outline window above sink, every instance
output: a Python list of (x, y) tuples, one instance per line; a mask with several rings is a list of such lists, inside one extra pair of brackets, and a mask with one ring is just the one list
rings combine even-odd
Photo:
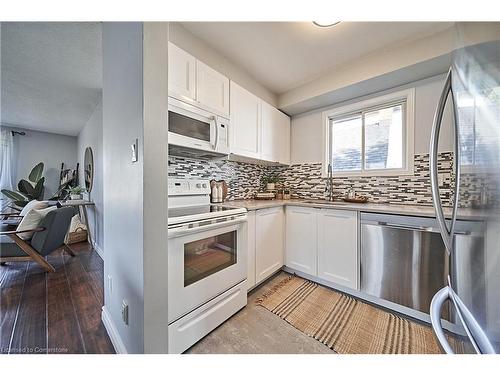
[(332, 165), (333, 176), (385, 176), (413, 174), (413, 161), (414, 151), (413, 147), (414, 109), (414, 89), (408, 89), (337, 108), (323, 112), (323, 140), (324, 152), (323, 177), (327, 176), (328, 164)]

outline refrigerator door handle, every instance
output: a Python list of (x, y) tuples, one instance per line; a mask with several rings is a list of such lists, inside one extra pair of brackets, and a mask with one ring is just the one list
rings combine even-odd
[(446, 354), (455, 354), (447, 339), (441, 324), (441, 309), (446, 300), (450, 299), (454, 306), (465, 331), (477, 354), (495, 354), (495, 351), (487, 336), (465, 305), (456, 294), (451, 287), (447, 286), (437, 292), (432, 300), (430, 310), (430, 317), (433, 330), (438, 341), (441, 347)]
[(443, 304), (449, 299), (448, 285), (437, 292), (434, 296), (431, 302), (430, 309), (430, 317), (433, 330), (438, 341), (441, 347), (446, 354), (455, 354), (449, 343), (442, 327), (441, 322), (441, 312)]
[(455, 227), (459, 202), (460, 192), (460, 184), (461, 172), (460, 167), (461, 159), (460, 136), (460, 129), (458, 121), (458, 110), (456, 105), (452, 87), (451, 82), (452, 82), (451, 67), (450, 70), (450, 82), (451, 102), (453, 109), (453, 117), (452, 122), (454, 126), (455, 150), (454, 160), (453, 164), (454, 168), (454, 175), (455, 179), (454, 188), (454, 195), (451, 221), (450, 232), (451, 241), (453, 241), (453, 236), (455, 233)]
[(449, 296), (452, 301), (461, 322), (477, 354), (496, 354), (495, 350), (493, 347), (486, 334), (483, 330), (470, 311), (451, 287), (448, 287)]
[[(449, 255), (452, 252), (453, 236), (451, 229), (454, 229), (454, 220), (452, 216), (452, 224), (450, 230), (447, 227), (439, 192), (438, 175), (438, 148), (440, 131), (446, 103), (449, 93), (452, 92), (452, 73), (451, 68), (448, 72), (442, 92), (435, 112), (431, 134), (429, 158), (430, 166), (430, 175), (432, 196), (436, 213), (436, 216), (445, 247)], [(456, 217), (456, 204), (453, 210)]]

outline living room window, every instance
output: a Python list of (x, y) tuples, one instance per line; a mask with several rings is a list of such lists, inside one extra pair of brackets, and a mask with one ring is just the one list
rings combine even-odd
[(329, 164), (332, 168), (333, 175), (369, 176), (374, 175), (397, 175), (413, 173), (413, 146), (414, 90), (411, 89), (367, 100), (322, 113), (325, 126), (325, 161), (323, 171), (326, 176)]

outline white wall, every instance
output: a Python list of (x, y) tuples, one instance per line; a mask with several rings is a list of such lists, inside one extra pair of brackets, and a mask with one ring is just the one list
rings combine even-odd
[(169, 32), (169, 40), (208, 65), (226, 76), (257, 96), (271, 104), (277, 107), (277, 96), (259, 83), (247, 72), (227, 59), (217, 51), (200, 39), (191, 33), (180, 24), (175, 22), (171, 22)]
[(84, 174), (84, 160), (85, 150), (88, 146), (92, 148), (94, 163), (94, 172), (93, 185), (91, 193), (86, 195), (96, 204), (92, 207), (89, 207), (88, 211), (89, 217), (89, 225), (95, 245), (100, 251), (104, 250), (103, 233), (103, 216), (104, 212), (103, 201), (103, 133), (102, 110), (102, 100), (100, 100), (84, 128), (80, 132), (77, 138), (77, 147), (78, 161), (80, 164), (80, 185), (85, 187)]
[[(144, 349), (143, 337), (144, 333), (143, 327), (144, 323), (143, 307), (144, 303), (143, 256), (143, 137), (143, 112), (142, 74), (143, 70), (142, 49), (143, 28), (141, 23), (103, 23), (103, 168), (104, 174), (103, 185), (104, 210), (106, 214), (104, 218), (104, 251), (105, 307), (122, 342), (128, 353), (142, 353)], [(135, 139), (139, 139), (138, 162), (132, 164), (131, 159), (130, 145)], [(121, 307), (123, 299), (129, 304), (129, 325), (122, 322)], [(112, 292), (109, 287), (108, 276), (112, 277)]]
[(77, 158), (77, 138), (75, 137), (31, 130), (19, 128), (12, 128), (6, 127), (4, 128), (25, 132), (26, 136), (14, 135), (14, 156), (16, 172), (14, 182), (16, 185), (20, 179), (27, 179), (30, 172), (33, 167), (40, 162), (44, 162), (45, 190), (44, 198), (50, 198), (57, 190), (59, 186), (61, 163), (65, 163), (65, 169), (71, 168), (72, 169), (76, 168)]
[[(429, 148), (430, 135), (434, 113), (444, 82), (444, 76), (440, 75), (382, 92), (339, 103), (310, 112), (292, 117), (291, 124), (291, 164), (310, 163), (322, 163), (322, 111), (353, 103), (377, 96), (415, 86), (415, 115), (414, 138), (414, 154), (427, 153)], [(448, 151), (453, 150), (453, 137), (451, 121), (451, 107), (447, 105), (442, 127), (439, 147), (440, 151)]]
[[(103, 89), (104, 213), (104, 243), (105, 313), (109, 316), (126, 351), (130, 353), (166, 353), (168, 320), (167, 301), (167, 179), (168, 157), (167, 153), (168, 53), (168, 23), (103, 23)], [(122, 322), (121, 307), (123, 299), (129, 304), (129, 325)], [(138, 138), (138, 161), (132, 164), (130, 144)], [(108, 286), (108, 274), (112, 279), (112, 292)]]
[(168, 125), (167, 111), (168, 95), (168, 38), (169, 30), (168, 23), (155, 22), (144, 24), (144, 173), (144, 273), (144, 352), (149, 353), (166, 353), (168, 349), (167, 335), (168, 323), (167, 288), (168, 282), (167, 215), (168, 143), (168, 137), (167, 133)]

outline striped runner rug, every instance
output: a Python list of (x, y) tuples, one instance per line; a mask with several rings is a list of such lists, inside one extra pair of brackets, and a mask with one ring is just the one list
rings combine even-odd
[[(296, 276), (289, 276), (260, 298), (256, 302), (286, 321), (297, 329), (321, 342), (336, 352), (342, 354), (439, 354), (441, 351), (430, 327), (406, 319), (343, 294)], [(450, 337), (452, 345), (458, 353), (463, 352), (463, 342)]]

